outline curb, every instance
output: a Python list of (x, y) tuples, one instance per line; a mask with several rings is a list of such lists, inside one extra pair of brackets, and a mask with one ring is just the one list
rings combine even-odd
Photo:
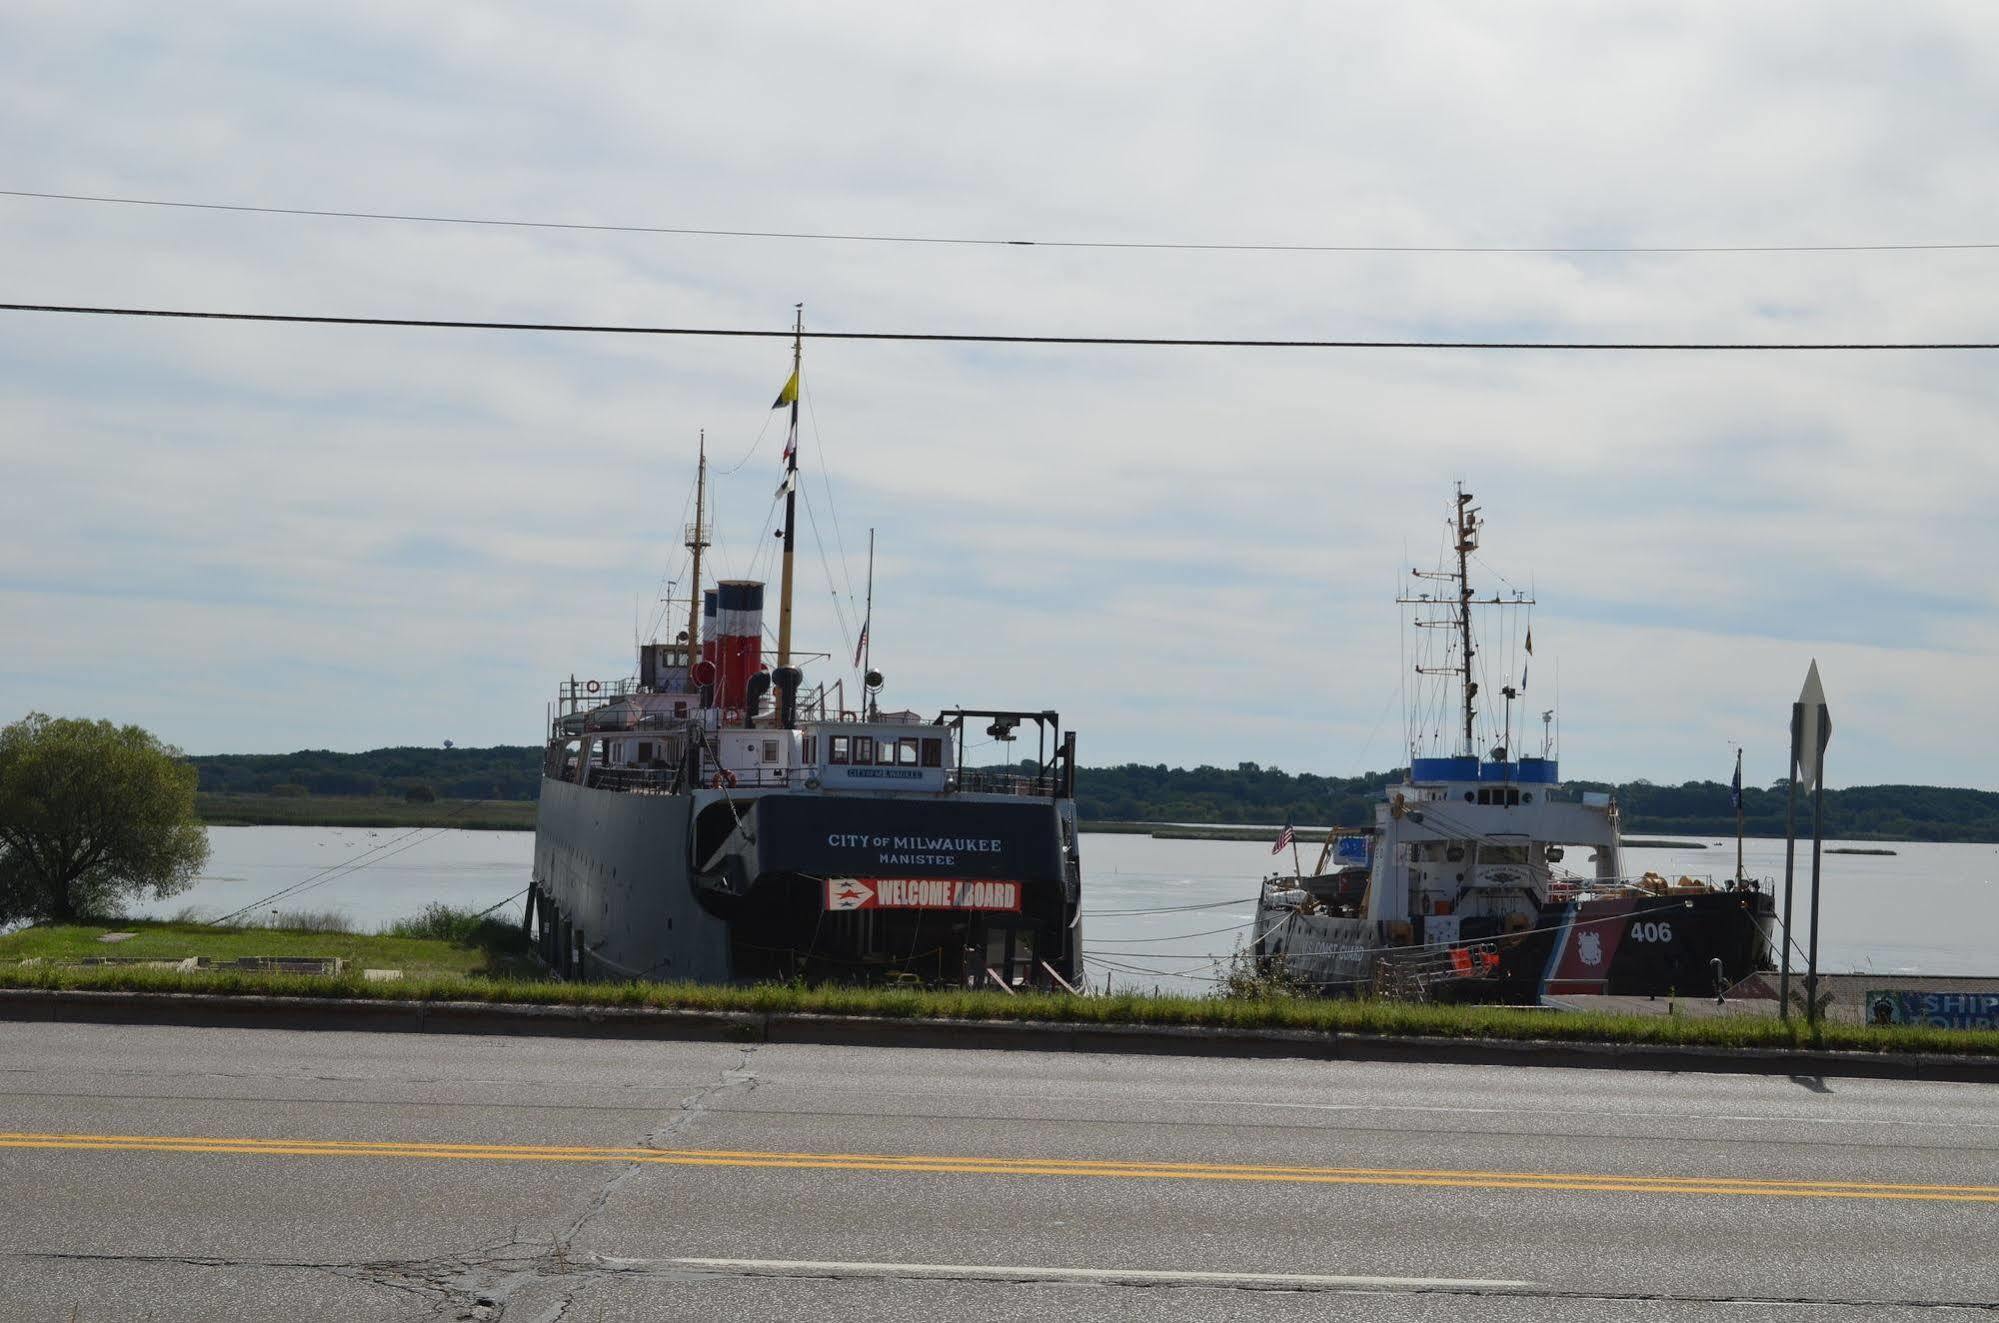
[(608, 1039), (1075, 1052), (1370, 1062), (1494, 1065), (1999, 1083), (1999, 1058), (1942, 1055), (1370, 1035), (1291, 1030), (936, 1019), (893, 1019), (838, 1015), (250, 995), (24, 989), (0, 989), (0, 1021), (604, 1038)]

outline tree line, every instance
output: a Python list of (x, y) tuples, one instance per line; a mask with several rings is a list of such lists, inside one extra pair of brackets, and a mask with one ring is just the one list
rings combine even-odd
[[(1231, 768), (1208, 765), (1184, 768), (1132, 763), (1078, 770), (1078, 813), (1086, 821), (1280, 824), (1288, 819), (1299, 825), (1366, 825), (1385, 788), (1401, 780), (1401, 768), (1348, 777), (1297, 773), (1244, 761)], [(207, 755), (190, 758), (203, 792), (224, 793), (404, 796), (418, 786), (452, 799), (532, 800), (539, 791), (541, 752), (539, 746), (496, 746), (488, 748), (387, 748), (357, 754), (314, 750), (279, 755)], [(1933, 786), (1881, 785), (1829, 790), (1825, 796), (1828, 832), (1840, 838), (1999, 842), (1999, 793)], [(1627, 833), (1727, 837), (1736, 829), (1727, 783), (1713, 780), (1662, 785), (1639, 779), (1628, 783), (1568, 782), (1568, 789), (1615, 792)], [(1781, 781), (1772, 787), (1744, 787), (1745, 826), (1750, 835), (1784, 835), (1787, 791)], [(1809, 803), (1801, 795), (1800, 830), (1809, 822)]]

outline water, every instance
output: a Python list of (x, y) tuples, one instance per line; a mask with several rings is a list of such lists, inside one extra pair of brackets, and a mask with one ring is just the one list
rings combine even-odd
[[(303, 882), (301, 890), (252, 909), (261, 918), (271, 910), (337, 910), (364, 931), (416, 913), (432, 901), (476, 909), (496, 904), (525, 888), (530, 873), (533, 833), (293, 827), (218, 827), (209, 829), (212, 854), (207, 870), (190, 891), (134, 910), (158, 918), (192, 907), (211, 918)], [(1149, 836), (1085, 833), (1083, 839), (1086, 963), (1092, 982), (1199, 992), (1212, 988), (1221, 963), (1253, 932), (1255, 887), (1275, 861), (1260, 842), (1157, 840)], [(1892, 844), (1895, 856), (1824, 855), (1820, 952), (1824, 970), (1966, 975), (1995, 972), (1988, 934), (1999, 930), (1999, 846), (1980, 844)], [(1734, 842), (1707, 840), (1708, 849), (1626, 849), (1626, 872), (1723, 878), (1734, 872)], [(1784, 845), (1780, 839), (1747, 842), (1746, 870), (1781, 889)], [(1797, 942), (1804, 944), (1810, 846), (1800, 843)]]

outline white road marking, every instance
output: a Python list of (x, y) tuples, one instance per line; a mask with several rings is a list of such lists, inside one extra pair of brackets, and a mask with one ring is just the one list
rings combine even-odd
[(1528, 1290), (1539, 1285), (1529, 1281), (1380, 1276), (1078, 1268), (1060, 1267), (883, 1263), (693, 1258), (677, 1258), (666, 1261), (677, 1267), (696, 1270), (737, 1272), (773, 1276), (828, 1276), (868, 1278), (963, 1279), (1015, 1282), (1068, 1281), (1144, 1285), (1225, 1285), (1282, 1289), (1319, 1288), (1479, 1290)]

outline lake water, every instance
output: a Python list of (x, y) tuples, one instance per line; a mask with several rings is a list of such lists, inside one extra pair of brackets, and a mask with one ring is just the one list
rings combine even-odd
[[(365, 930), (417, 912), (432, 901), (478, 909), (504, 901), (527, 886), (532, 858), (532, 833), (280, 827), (211, 827), (209, 869), (189, 892), (134, 911), (161, 917), (191, 907), (212, 918), (299, 883), (300, 890), (252, 910), (334, 910)], [(1268, 846), (1257, 842), (1157, 840), (1147, 836), (1083, 833), (1085, 898), (1085, 955), (1091, 981), (1192, 991), (1211, 987), (1218, 966), (1252, 930), (1255, 887), (1272, 862)], [(1823, 862), (1820, 962), (1825, 970), (1970, 975), (1999, 971), (1990, 947), (1999, 925), (1999, 846), (1980, 844), (1894, 844), (1895, 856), (1825, 855)], [(1723, 878), (1733, 873), (1734, 842), (1707, 840), (1708, 849), (1626, 849), (1626, 872)], [(1775, 882), (1781, 900), (1784, 842), (1752, 839), (1745, 850), (1748, 873)], [(1798, 860), (1798, 943), (1804, 944), (1810, 844), (1801, 841)]]

